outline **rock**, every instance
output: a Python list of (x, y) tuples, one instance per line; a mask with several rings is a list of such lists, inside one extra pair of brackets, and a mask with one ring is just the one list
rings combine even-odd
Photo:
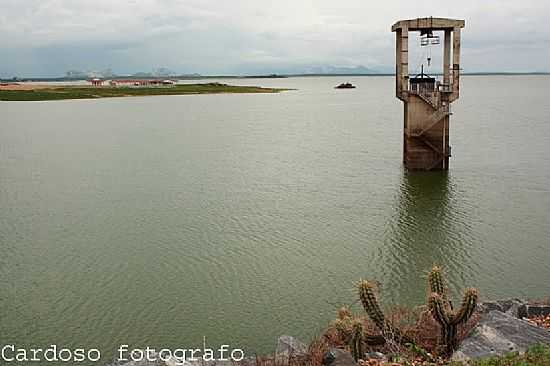
[(370, 359), (374, 359), (382, 361), (387, 361), (387, 357), (382, 353), (380, 352), (370, 352), (365, 354), (365, 358), (366, 360)]
[(514, 351), (524, 352), (530, 346), (539, 343), (543, 343), (550, 344), (550, 332), (544, 329), (531, 325), (527, 321), (519, 319), (511, 314), (502, 312), (497, 310), (491, 310), (483, 315), (476, 326), (464, 340), (457, 351), (453, 355), (452, 359), (458, 361), (501, 355)]
[(536, 305), (524, 304), (519, 307), (518, 312), (518, 317), (521, 318), (530, 318), (536, 316), (546, 316), (550, 315), (550, 306), (546, 305)]
[(322, 365), (327, 366), (331, 365), (336, 358), (336, 353), (331, 349), (323, 355), (322, 361)]
[(479, 304), (478, 309), (481, 313), (487, 313), (491, 311), (496, 310), (505, 313), (507, 313), (513, 316), (518, 317), (518, 312), (519, 308), (520, 308), (526, 304), (526, 302), (522, 300), (518, 299), (507, 299), (505, 300), (501, 300), (486, 302)]
[(323, 366), (357, 366), (357, 364), (350, 353), (344, 350), (336, 348), (331, 348), (323, 357)]
[(279, 362), (283, 362), (287, 361), (291, 357), (299, 357), (307, 355), (307, 346), (302, 342), (291, 336), (283, 335), (278, 338), (277, 343), (275, 354), (275, 359)]

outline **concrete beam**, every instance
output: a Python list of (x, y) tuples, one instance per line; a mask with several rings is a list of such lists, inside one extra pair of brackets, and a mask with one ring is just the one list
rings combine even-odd
[(465, 25), (465, 21), (463, 20), (444, 18), (438, 18), (429, 17), (425, 18), (421, 18), (406, 20), (402, 20), (395, 23), (392, 27), (392, 31), (394, 32), (401, 28), (406, 28), (410, 31), (431, 30), (440, 31), (449, 29), (450, 30), (457, 28), (463, 28)]

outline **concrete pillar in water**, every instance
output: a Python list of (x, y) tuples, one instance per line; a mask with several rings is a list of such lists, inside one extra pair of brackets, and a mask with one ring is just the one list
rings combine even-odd
[[(392, 31), (396, 33), (396, 97), (404, 102), (403, 163), (408, 170), (447, 170), (449, 165), (450, 150), (449, 143), (449, 128), (450, 104), (459, 97), (460, 59), (460, 32), (465, 24), (464, 20), (460, 20), (432, 17), (398, 21), (392, 27)], [(443, 32), (443, 60), (442, 81), (435, 78), (424, 73), (423, 67), (421, 73), (409, 78), (409, 32), (419, 32), (421, 37), (421, 46), (427, 46), (439, 43), (439, 36), (433, 32)]]

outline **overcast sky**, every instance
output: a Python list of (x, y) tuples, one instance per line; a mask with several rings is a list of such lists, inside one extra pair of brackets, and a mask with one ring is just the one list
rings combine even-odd
[[(165, 67), (180, 73), (225, 74), (242, 74), (300, 72), (316, 66), (354, 67), (360, 65), (376, 70), (393, 71), (394, 55), (394, 35), (390, 30), (392, 24), (399, 19), (433, 16), (466, 19), (466, 26), (462, 34), (462, 68), (466, 71), (550, 71), (550, 4), (548, 0), (497, 1), (463, 0), (447, 1), (345, 0), (42, 0), (0, 0), (0, 76), (59, 76), (72, 69), (87, 71), (110, 68), (117, 73), (129, 73)], [(411, 47), (420, 45), (417, 36), (412, 36)]]

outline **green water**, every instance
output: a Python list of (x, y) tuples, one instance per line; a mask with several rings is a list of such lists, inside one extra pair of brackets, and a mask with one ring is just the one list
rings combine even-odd
[(169, 347), (201, 345), (204, 335), (212, 346), (224, 343), (245, 348), (249, 354), (273, 351), (277, 335), (290, 334), (306, 340), (318, 332), (332, 316), (336, 305), (354, 302), (353, 283), (361, 277), (380, 281), (385, 305), (423, 303), (425, 274), (434, 261), (445, 266), (453, 291), (467, 285), (478, 286), (483, 298), (549, 296), (550, 270), (550, 107), (546, 99), (550, 77), (490, 77), (463, 77), (460, 100), (454, 104), (451, 125), (452, 160), (449, 173), (406, 174), (401, 166), (402, 106), (394, 96), (392, 77), (346, 78), (359, 87), (353, 90), (333, 90), (342, 78), (303, 78), (244, 80), (239, 83), (299, 89), (279, 94), (172, 96), (49, 102), (0, 102), (0, 342), (28, 346), (52, 345), (100, 347), (106, 360), (120, 343)]

